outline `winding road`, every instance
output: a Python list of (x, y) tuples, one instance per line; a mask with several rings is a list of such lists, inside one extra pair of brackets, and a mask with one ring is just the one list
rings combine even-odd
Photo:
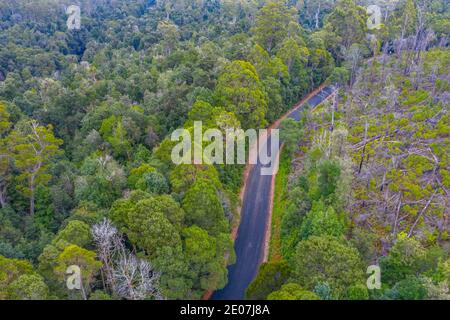
[[(222, 289), (214, 292), (211, 299), (216, 300), (241, 300), (245, 298), (245, 290), (257, 274), (260, 265), (264, 260), (266, 237), (266, 231), (270, 224), (270, 203), (272, 184), (272, 176), (264, 176), (259, 174), (262, 166), (259, 162), (250, 168), (245, 185), (240, 221), (234, 246), (236, 254), (236, 263), (228, 267), (228, 284)], [(317, 106), (335, 92), (334, 87), (323, 87), (294, 107), (286, 116), (294, 119), (298, 121), (300, 119), (301, 107), (307, 104), (311, 107)], [(270, 134), (266, 141), (270, 146), (271, 140)], [(279, 124), (278, 120), (272, 128), (276, 128)]]

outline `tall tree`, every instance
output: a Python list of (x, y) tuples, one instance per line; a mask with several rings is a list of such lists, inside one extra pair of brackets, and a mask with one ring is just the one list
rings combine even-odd
[(335, 4), (336, 0), (304, 0), (297, 2), (297, 7), (301, 7), (299, 8), (302, 24), (306, 27), (310, 29), (317, 29), (321, 27), (324, 16), (330, 12)]
[(145, 199), (138, 202), (128, 213), (128, 221), (127, 234), (132, 242), (136, 244), (141, 248), (145, 250), (150, 257), (158, 256), (164, 246), (174, 247), (180, 244), (180, 238), (176, 229), (161, 211), (165, 208), (160, 208), (150, 199)]
[(24, 274), (14, 281), (8, 286), (8, 299), (17, 300), (44, 300), (48, 299), (49, 295), (49, 289), (41, 276), (36, 274)]
[(21, 183), (18, 188), (24, 195), (28, 197), (30, 202), (29, 211), (30, 215), (33, 215), (35, 211), (35, 194), (38, 186), (47, 184), (52, 177), (47, 172), (50, 159), (59, 152), (59, 146), (63, 144), (63, 140), (56, 138), (53, 134), (53, 128), (50, 124), (46, 127), (40, 126), (34, 119), (26, 122), (23, 126), (14, 130), (11, 134), (11, 141), (14, 145), (14, 163), (20, 172), (18, 179)]
[(305, 288), (310, 290), (314, 289), (315, 285), (321, 282), (328, 282), (332, 290), (333, 298), (344, 298), (346, 295), (346, 290), (350, 285), (364, 282), (363, 264), (356, 249), (348, 246), (343, 242), (331, 237), (321, 237), (311, 236), (308, 240), (302, 241), (298, 245), (296, 254), (294, 258), (294, 268), (292, 277), (294, 281)]
[(162, 43), (163, 51), (165, 55), (170, 55), (174, 49), (180, 35), (179, 36), (179, 31), (177, 26), (169, 21), (160, 21), (157, 26), (157, 30), (161, 35), (163, 40)]
[(24, 260), (14, 259), (10, 259), (0, 255), (0, 300), (7, 299), (8, 295), (8, 289), (9, 285), (19, 278), (20, 276), (33, 274), (33, 270), (32, 266), (29, 261)]
[(227, 270), (226, 270), (223, 252), (217, 244), (217, 239), (211, 236), (204, 230), (197, 226), (194, 225), (183, 230), (185, 254), (187, 262), (189, 263), (189, 271), (197, 273), (195, 277), (196, 283), (192, 289), (196, 290), (200, 289), (197, 295), (197, 297), (205, 291), (203, 290), (214, 290), (218, 288), (222, 288), (226, 283)]
[(226, 66), (224, 71), (219, 78), (216, 88), (216, 96), (218, 100), (218, 104), (223, 106), (228, 111), (235, 113), (244, 128), (256, 128), (263, 127), (266, 123), (265, 117), (267, 110), (267, 97), (262, 84), (254, 66), (249, 62), (237, 60), (231, 63)]
[(280, 0), (271, 1), (261, 8), (256, 17), (255, 26), (253, 30), (257, 42), (269, 52), (272, 52), (288, 34), (288, 26), (290, 22), (294, 21), (293, 17), (295, 10), (286, 6), (287, 5)]
[(417, 21), (417, 10), (415, 5), (414, 0), (406, 0), (406, 1), (403, 8), (402, 13), (400, 20), (401, 28), (401, 37), (402, 39), (412, 34), (416, 31)]
[(331, 206), (327, 208), (321, 203), (314, 202), (312, 209), (306, 216), (303, 220), (300, 232), (302, 239), (307, 239), (311, 236), (334, 236), (338, 238), (344, 234), (345, 228), (344, 222), (341, 216), (338, 215)]
[(365, 38), (367, 30), (367, 15), (366, 10), (362, 7), (357, 5), (354, 0), (339, 0), (339, 1), (334, 9), (326, 18), (326, 24), (325, 28), (334, 34), (338, 43), (343, 48), (336, 48), (337, 52), (345, 52), (355, 43), (362, 43)]
[(208, 231), (211, 235), (216, 235), (221, 232), (226, 232), (228, 228), (228, 222), (225, 217), (223, 208), (217, 193), (217, 189), (208, 181), (204, 179), (198, 179), (187, 192), (183, 200), (182, 206), (186, 213), (186, 221), (190, 224), (195, 224)]

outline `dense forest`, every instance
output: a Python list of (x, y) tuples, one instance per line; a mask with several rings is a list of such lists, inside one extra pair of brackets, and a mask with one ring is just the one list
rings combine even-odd
[[(227, 266), (235, 262), (232, 233), (238, 224), (244, 165), (175, 165), (171, 160), (172, 142), (169, 135), (177, 128), (192, 130), (194, 121), (203, 121), (203, 128), (263, 128), (271, 124), (308, 93), (325, 83), (339, 88), (335, 98), (313, 110), (306, 109), (300, 122), (285, 120), (280, 128), (284, 145), (276, 188), (269, 262), (262, 265), (259, 274), (247, 291), (248, 299), (449, 299), (450, 264), (448, 256), (449, 228), (449, 70), (450, 4), (445, 0), (356, 1), (352, 0), (155, 0), (9, 0), (0, 2), (0, 299), (201, 299), (205, 294), (227, 285)], [(375, 264), (382, 268), (382, 289), (366, 289), (366, 267)], [(382, 23), (379, 29), (368, 30), (366, 6), (375, 2), (383, 11)], [(81, 268), (82, 290), (68, 290), (66, 269), (74, 264)], [(68, 30), (66, 9), (70, 4), (81, 7), (81, 29)]]

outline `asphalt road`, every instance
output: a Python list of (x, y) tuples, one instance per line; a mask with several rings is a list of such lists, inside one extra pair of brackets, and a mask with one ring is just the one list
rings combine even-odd
[[(271, 188), (272, 176), (266, 176), (260, 175), (260, 170), (262, 166), (259, 162), (253, 166), (250, 170), (245, 190), (241, 212), (241, 219), (234, 246), (236, 254), (236, 263), (228, 267), (228, 283), (223, 289), (215, 291), (211, 298), (214, 300), (240, 300), (245, 298), (245, 290), (257, 274), (259, 266), (262, 262), (264, 254), (265, 233), (269, 215), (269, 203)], [(313, 107), (319, 104), (330, 95), (334, 90), (330, 87), (326, 87), (307, 100), (307, 104)], [(288, 117), (298, 121), (300, 117), (301, 107), (289, 114)], [(269, 135), (267, 142), (270, 147), (271, 140)]]

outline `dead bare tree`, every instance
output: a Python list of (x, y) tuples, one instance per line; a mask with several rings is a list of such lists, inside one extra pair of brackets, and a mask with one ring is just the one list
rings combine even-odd
[(420, 219), (425, 213), (432, 201), (437, 192), (436, 190), (431, 196), (427, 202), (425, 206), (420, 213), (412, 226), (409, 232), (408, 233), (408, 237), (412, 237), (410, 236), (412, 235), (414, 230)]
[(149, 296), (153, 296), (157, 299), (163, 299), (157, 288), (157, 284), (161, 275), (154, 270), (153, 266), (147, 261), (137, 258), (131, 254), (127, 254), (119, 260), (114, 270), (115, 290), (118, 295), (126, 299), (133, 300), (142, 300)]
[(105, 274), (106, 278), (106, 284), (104, 281), (104, 286), (107, 287), (112, 291), (114, 287), (114, 279), (113, 275), (114, 267), (114, 258), (116, 257), (118, 252), (124, 252), (125, 250), (123, 247), (122, 240), (117, 229), (114, 227), (108, 219), (104, 219), (101, 223), (96, 224), (92, 227), (92, 231), (93, 239), (97, 249), (97, 254), (103, 264), (103, 270)]
[(106, 278), (103, 285), (122, 299), (141, 300), (150, 297), (157, 299), (162, 299), (158, 286), (160, 275), (148, 261), (138, 258), (126, 249), (123, 242), (122, 236), (109, 220), (105, 218), (102, 222), (95, 224), (92, 228), (93, 237), (97, 250), (97, 254), (103, 265), (103, 271)]

